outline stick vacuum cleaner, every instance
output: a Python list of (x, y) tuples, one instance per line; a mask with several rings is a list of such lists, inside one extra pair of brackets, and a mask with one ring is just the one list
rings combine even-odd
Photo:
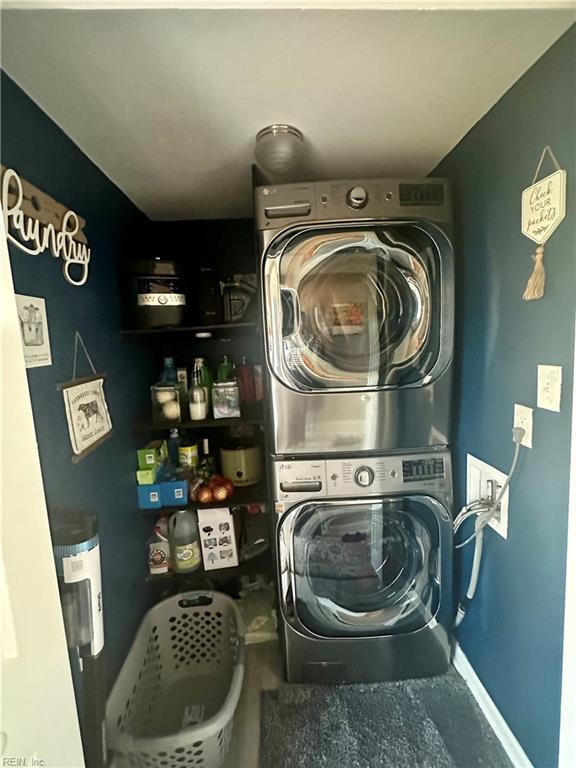
[(104, 635), (99, 539), (96, 516), (85, 512), (67, 511), (50, 511), (50, 521), (63, 615), (85, 758), (86, 768), (102, 768), (106, 765), (105, 712)]

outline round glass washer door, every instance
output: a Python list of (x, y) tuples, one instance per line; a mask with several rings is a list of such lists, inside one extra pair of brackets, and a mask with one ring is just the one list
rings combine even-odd
[(291, 523), (290, 564), (294, 610), (300, 622), (314, 634), (327, 637), (383, 635), (417, 630), (427, 625), (435, 615), (439, 607), (440, 584), (438, 549), (439, 543), (439, 527), (434, 513), (423, 497), (414, 496), (391, 501), (309, 503), (301, 507)]
[(341, 388), (391, 387), (419, 385), (435, 369), (441, 349), (442, 272), (440, 246), (420, 225), (399, 223), (371, 227), (311, 228), (300, 232), (277, 247), (273, 267), (278, 272), (266, 280), (268, 326), (277, 350), (275, 372), (288, 386), (301, 391), (337, 390)]

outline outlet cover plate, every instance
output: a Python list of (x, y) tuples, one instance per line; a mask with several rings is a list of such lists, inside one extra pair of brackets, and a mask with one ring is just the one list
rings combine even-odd
[(514, 404), (514, 427), (520, 427), (524, 429), (525, 433), (521, 443), (522, 446), (532, 449), (533, 445), (533, 409), (527, 406), (519, 404)]
[[(467, 473), (466, 496), (467, 504), (478, 499), (485, 497), (488, 486), (488, 481), (493, 481), (498, 489), (502, 487), (507, 478), (506, 474), (470, 454), (467, 454)], [(488, 524), (492, 528), (505, 539), (507, 539), (508, 525), (509, 490), (507, 489), (501, 501), (499, 514), (493, 517)]]

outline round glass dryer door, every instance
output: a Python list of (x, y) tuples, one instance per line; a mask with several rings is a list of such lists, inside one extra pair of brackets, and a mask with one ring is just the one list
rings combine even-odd
[(399, 499), (373, 502), (344, 502), (308, 503), (299, 508), (291, 524), (291, 541), (290, 564), (294, 610), (300, 622), (314, 634), (331, 637), (382, 635), (413, 631), (427, 625), (437, 613), (440, 598), (439, 547), (439, 525), (434, 509), (437, 503), (427, 497), (412, 496)]
[(268, 330), (275, 351), (272, 362), (275, 374), (290, 388), (307, 392), (361, 388), (387, 388), (420, 385), (438, 369), (443, 351), (447, 363), (452, 352), (442, 348), (442, 248), (450, 248), (447, 239), (432, 225), (398, 223), (371, 227), (309, 228), (284, 241), (275, 252), (266, 276)]

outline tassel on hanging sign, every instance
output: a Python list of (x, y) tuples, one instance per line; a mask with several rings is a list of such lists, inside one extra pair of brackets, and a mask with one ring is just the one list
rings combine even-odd
[[(550, 147), (546, 146), (542, 152), (533, 180), (532, 185), (525, 189), (522, 194), (522, 233), (539, 245), (533, 255), (534, 267), (523, 295), (523, 299), (527, 301), (543, 298), (546, 278), (544, 263), (544, 245), (561, 222), (565, 216), (565, 208), (566, 172), (560, 168), (555, 156)], [(543, 179), (536, 181), (546, 154), (550, 156), (557, 170)]]
[(533, 271), (529, 279), (522, 298), (527, 301), (542, 298), (544, 294), (546, 277), (544, 265), (543, 261), (544, 257), (544, 246), (538, 246), (532, 257), (534, 264)]

